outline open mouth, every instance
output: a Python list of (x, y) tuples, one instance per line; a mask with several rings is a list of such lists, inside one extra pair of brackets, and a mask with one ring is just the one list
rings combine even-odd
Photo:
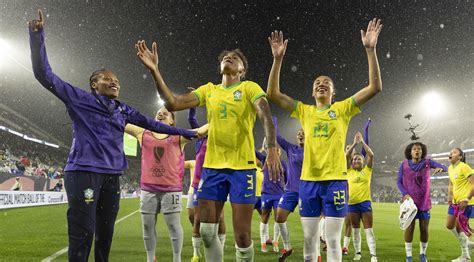
[(115, 86), (110, 86), (108, 87), (114, 91), (118, 91), (119, 89), (119, 87)]

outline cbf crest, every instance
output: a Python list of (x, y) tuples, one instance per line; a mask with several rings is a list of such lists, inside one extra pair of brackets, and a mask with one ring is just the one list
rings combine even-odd
[(328, 113), (328, 116), (332, 119), (336, 119), (337, 116), (335, 111), (334, 110), (330, 110)]
[(94, 193), (93, 189), (89, 188), (85, 190), (84, 189), (84, 194), (85, 202), (88, 203), (95, 201), (93, 199)]
[(241, 101), (242, 99), (242, 92), (239, 90), (235, 90), (237, 91), (233, 92), (234, 101)]

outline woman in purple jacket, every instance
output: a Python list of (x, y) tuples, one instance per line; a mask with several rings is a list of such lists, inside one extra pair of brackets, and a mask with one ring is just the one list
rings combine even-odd
[(63, 102), (72, 121), (73, 139), (65, 170), (65, 184), (68, 200), (68, 209), (67, 213), (69, 244), (68, 253), (69, 261), (87, 261), (95, 234), (95, 261), (108, 261), (116, 217), (119, 209), (120, 190), (119, 177), (128, 166), (123, 150), (123, 136), (126, 123), (130, 123), (155, 132), (183, 136), (189, 138), (196, 137), (196, 132), (169, 126), (160, 123), (142, 114), (135, 109), (117, 100), (120, 89), (120, 85), (116, 75), (112, 71), (103, 69), (94, 72), (90, 78), (90, 93), (80, 88), (75, 87), (59, 78), (52, 70), (47, 58), (44, 36), (44, 21), (42, 13), (39, 9), (39, 20), (34, 20), (29, 23), (31, 56), (34, 75), (37, 80), (49, 91)]
[(412, 262), (412, 242), (416, 219), (419, 219), (420, 235), (420, 261), (423, 262), (427, 261), (426, 255), (426, 251), (428, 243), (428, 228), (430, 216), (431, 203), (430, 192), (430, 183), (431, 169), (434, 169), (433, 174), (443, 171), (446, 172), (448, 168), (444, 165), (430, 159), (426, 159), (427, 151), (427, 146), (420, 142), (415, 142), (408, 145), (405, 150), (405, 159), (402, 163), (399, 169), (397, 183), (399, 189), (403, 196), (403, 201), (411, 197), (419, 210), (410, 226), (405, 231), (406, 262)]

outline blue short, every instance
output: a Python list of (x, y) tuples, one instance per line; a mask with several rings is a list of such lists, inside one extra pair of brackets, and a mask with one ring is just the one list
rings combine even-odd
[(347, 181), (343, 180), (334, 180), (332, 181), (301, 181), (300, 184), (299, 194), (300, 200), (300, 215), (303, 217), (319, 217), (322, 211), (326, 217), (345, 217), (347, 213), (348, 192)]
[(297, 192), (292, 192), (286, 191), (281, 197), (278, 203), (278, 208), (281, 208), (286, 210), (290, 212), (294, 212), (295, 209), (298, 204), (299, 196)]
[[(474, 205), (469, 205), (465, 208), (464, 213), (465, 215), (470, 218), (474, 218)], [(454, 217), (454, 208), (450, 205), (448, 209), (448, 213), (449, 215), (453, 215)]]
[(414, 219), (418, 219), (429, 220), (431, 216), (429, 210), (427, 211), (422, 211), (418, 210), (416, 215)]
[(254, 209), (260, 209), (262, 208), (261, 201), (261, 197), (259, 196), (260, 197), (256, 197), (256, 201), (254, 205)]
[(197, 194), (198, 199), (202, 199), (218, 201), (226, 201), (228, 195), (231, 203), (242, 204), (255, 204), (256, 197), (255, 194), (256, 169), (243, 170), (203, 168), (202, 174)]
[(278, 207), (278, 203), (282, 195), (268, 194), (262, 194), (261, 199), (261, 208), (267, 210), (275, 209)]
[(368, 212), (372, 212), (371, 201), (367, 200), (359, 203), (350, 205), (348, 206), (349, 212), (354, 213), (360, 213), (360, 214)]

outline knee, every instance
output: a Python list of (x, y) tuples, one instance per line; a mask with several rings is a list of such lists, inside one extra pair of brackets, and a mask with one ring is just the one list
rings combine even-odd
[(202, 240), (206, 246), (209, 246), (212, 241), (213, 241), (216, 236), (217, 238), (217, 232), (215, 224), (201, 223), (200, 228), (200, 235)]
[(238, 247), (245, 248), (250, 246), (251, 245), (251, 241), (250, 236), (248, 233), (237, 232), (239, 233), (235, 233), (235, 238), (236, 244)]

